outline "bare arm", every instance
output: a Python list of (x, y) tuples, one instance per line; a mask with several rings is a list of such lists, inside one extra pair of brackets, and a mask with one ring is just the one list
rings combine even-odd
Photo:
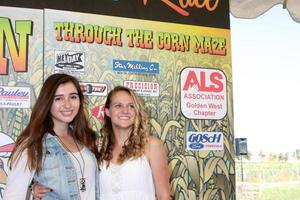
[(149, 145), (147, 149), (146, 150), (146, 154), (149, 160), (154, 180), (155, 189), (157, 198), (159, 200), (170, 200), (170, 195), (169, 176), (170, 178), (169, 172), (167, 166), (167, 158), (165, 149), (162, 142), (157, 138), (150, 136), (149, 139)]

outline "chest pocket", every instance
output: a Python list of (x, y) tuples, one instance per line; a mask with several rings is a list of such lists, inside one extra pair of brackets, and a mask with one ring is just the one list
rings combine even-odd
[(43, 167), (41, 167), (45, 170), (51, 170), (59, 168), (59, 163), (61, 163), (61, 156), (62, 152), (57, 149), (59, 148), (52, 147), (48, 147), (45, 149), (43, 161)]

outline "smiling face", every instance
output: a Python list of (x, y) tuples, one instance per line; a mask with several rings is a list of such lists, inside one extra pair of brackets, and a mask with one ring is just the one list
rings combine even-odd
[(134, 103), (132, 98), (128, 92), (124, 91), (118, 91), (112, 95), (110, 105), (105, 111), (106, 115), (110, 117), (113, 129), (132, 129), (136, 115), (136, 113)]
[(80, 107), (80, 100), (77, 89), (76, 88), (72, 82), (67, 82), (67, 83), (59, 85), (59, 86), (56, 91), (55, 94), (51, 108), (50, 112), (51, 112), (52, 119), (55, 127), (59, 126), (64, 127), (68, 126), (69, 123), (74, 119), (78, 112)]

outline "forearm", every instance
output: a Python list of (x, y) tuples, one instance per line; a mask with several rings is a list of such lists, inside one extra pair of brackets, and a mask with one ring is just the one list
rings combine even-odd
[(171, 198), (170, 194), (166, 193), (167, 194), (163, 194), (157, 195), (156, 200), (171, 200)]

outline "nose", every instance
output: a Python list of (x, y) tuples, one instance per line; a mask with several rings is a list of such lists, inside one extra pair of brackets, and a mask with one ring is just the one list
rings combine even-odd
[(122, 112), (124, 113), (128, 113), (129, 108), (127, 107), (129, 106), (122, 106)]
[(64, 101), (64, 107), (68, 108), (69, 107), (71, 106), (70, 99), (69, 98), (65, 98)]

